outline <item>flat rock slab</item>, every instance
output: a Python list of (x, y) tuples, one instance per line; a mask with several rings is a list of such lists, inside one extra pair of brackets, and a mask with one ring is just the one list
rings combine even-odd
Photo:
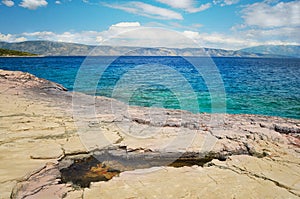
[(253, 178), (246, 175), (239, 174), (233, 171), (214, 167), (203, 168), (201, 167), (188, 167), (178, 168), (163, 167), (159, 168), (153, 168), (145, 170), (139, 170), (121, 173), (120, 177), (114, 178), (108, 182), (101, 182), (93, 183), (90, 188), (84, 190), (83, 198), (96, 198), (101, 195), (104, 198), (188, 198), (299, 198), (298, 196), (294, 195), (287, 190), (282, 188), (278, 188), (273, 182), (257, 178)]

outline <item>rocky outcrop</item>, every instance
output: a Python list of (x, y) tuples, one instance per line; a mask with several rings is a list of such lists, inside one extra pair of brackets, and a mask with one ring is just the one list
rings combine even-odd
[[(0, 161), (0, 198), (139, 198), (282, 198), (300, 198), (300, 159), (299, 138), (300, 120), (253, 115), (205, 114), (193, 114), (185, 111), (138, 107), (131, 107), (110, 98), (88, 96), (78, 93), (66, 92), (62, 86), (26, 73), (0, 70)], [(87, 172), (83, 176), (97, 179), (90, 180), (84, 188), (62, 175), (63, 171), (71, 171), (71, 168), (83, 169), (78, 162), (83, 162), (91, 156), (99, 160), (85, 166)], [(99, 181), (99, 175), (103, 175), (106, 181)]]
[(71, 185), (64, 184), (60, 184), (60, 173), (58, 169), (57, 168), (57, 164), (53, 163), (47, 163), (44, 167), (31, 174), (28, 178), (26, 178), (15, 186), (11, 194), (11, 198), (49, 198), (50, 195), (52, 199), (53, 198), (64, 198), (67, 192), (72, 190)]

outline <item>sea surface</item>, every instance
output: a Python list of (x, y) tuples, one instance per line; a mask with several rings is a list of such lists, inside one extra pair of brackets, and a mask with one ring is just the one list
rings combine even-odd
[(210, 58), (184, 57), (166, 57), (123, 56), (119, 57), (42, 57), (20, 58), (0, 58), (0, 68), (7, 70), (17, 70), (31, 73), (35, 75), (61, 84), (68, 89), (83, 92), (87, 94), (112, 97), (132, 105), (188, 110), (194, 112), (216, 112), (256, 114), (294, 118), (300, 119), (300, 59), (278, 58)]

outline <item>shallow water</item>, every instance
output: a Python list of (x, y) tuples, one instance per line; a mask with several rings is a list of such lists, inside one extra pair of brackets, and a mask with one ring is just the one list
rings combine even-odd
[(31, 73), (35, 75), (61, 84), (69, 89), (92, 94), (116, 98), (132, 105), (162, 107), (188, 110), (194, 112), (217, 112), (258, 114), (296, 118), (300, 119), (300, 59), (225, 58), (201, 58), (189, 57), (185, 58), (179, 57), (127, 57), (122, 57), (68, 57), (11, 58), (0, 58), (0, 68), (8, 70), (18, 70)]

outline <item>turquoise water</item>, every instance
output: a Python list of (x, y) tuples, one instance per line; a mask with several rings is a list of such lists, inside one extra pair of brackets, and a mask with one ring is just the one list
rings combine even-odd
[(70, 90), (74, 89), (81, 92), (116, 98), (132, 105), (162, 107), (188, 110), (194, 112), (218, 112), (258, 114), (296, 118), (300, 119), (300, 59), (225, 58), (198, 58), (192, 57), (188, 58), (176, 57), (125, 57), (77, 57), (52, 57), (30, 58), (0, 58), (0, 68), (8, 70), (18, 70), (31, 73), (35, 75), (61, 84)]

